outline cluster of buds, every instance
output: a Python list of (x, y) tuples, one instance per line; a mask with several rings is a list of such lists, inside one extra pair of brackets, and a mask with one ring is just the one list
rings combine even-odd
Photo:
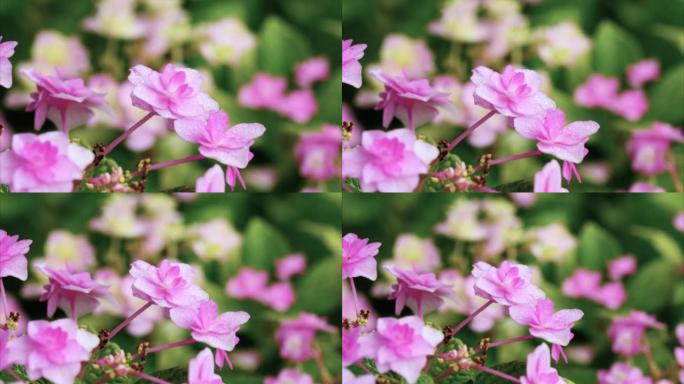
[(432, 182), (443, 184), (445, 189), (451, 192), (462, 191), (467, 191), (469, 188), (471, 183), (468, 177), (469, 175), (468, 168), (464, 162), (460, 162), (455, 165), (434, 173)]
[(117, 377), (123, 377), (127, 375), (130, 369), (129, 366), (129, 360), (124, 351), (120, 350), (114, 354), (108, 355), (96, 361), (96, 363), (92, 366), (103, 371), (103, 377), (106, 377), (108, 380)]
[(133, 190), (128, 186), (126, 184), (126, 173), (122, 168), (117, 166), (111, 171), (90, 179), (86, 186), (90, 190), (101, 192), (105, 191), (118, 192), (130, 192)]
[(472, 357), (473, 351), (465, 345), (462, 345), (457, 348), (449, 351), (446, 353), (441, 355), (440, 358), (444, 360), (449, 362), (450, 368), (455, 371), (466, 370), (470, 369), (476, 365), (482, 365), (484, 362), (482, 358), (478, 357), (474, 358)]

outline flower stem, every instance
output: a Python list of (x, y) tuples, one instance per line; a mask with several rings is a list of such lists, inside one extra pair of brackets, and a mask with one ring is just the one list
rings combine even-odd
[(489, 344), (490, 349), (491, 348), (500, 346), (517, 342), (527, 341), (535, 338), (531, 335), (524, 335), (522, 336), (516, 337), (502, 340), (495, 342)]
[(353, 277), (349, 277), (349, 282), (352, 293), (353, 300), (355, 312), (355, 320), (358, 319), (359, 309), (358, 305), (358, 301), (356, 289)]
[(674, 187), (677, 192), (684, 192), (684, 186), (678, 172), (677, 166), (676, 159), (671, 149), (668, 153), (668, 159), (670, 163), (669, 171)]
[(497, 113), (494, 111), (490, 111), (478, 121), (468, 128), (453, 140), (451, 142), (447, 148), (447, 152), (449, 152), (461, 142), (466, 138), (474, 131), (490, 118)]
[[(176, 342), (164, 344), (155, 347), (149, 348), (146, 352), (147, 354), (152, 353), (183, 346), (193, 344), (197, 342), (192, 338), (181, 340)], [(135, 354), (132, 358), (134, 359), (140, 357), (140, 354)]]
[(512, 382), (515, 383), (521, 383), (520, 380), (514, 377), (499, 371), (483, 366), (476, 365), (471, 368), (481, 371), (501, 378)]
[(145, 311), (147, 309), (153, 304), (152, 302), (148, 302), (145, 304), (139, 309), (127, 318), (121, 323), (113, 330), (109, 333), (109, 339), (111, 339), (125, 327), (135, 318)]
[(171, 384), (171, 383), (159, 378), (150, 375), (143, 372), (135, 371), (133, 371), (132, 376), (135, 376), (153, 383), (160, 384)]
[(455, 373), (455, 372), (452, 368), (448, 368), (436, 376), (434, 378), (434, 382), (438, 382), (449, 377), (451, 375)]
[(10, 368), (3, 371), (5, 372), (11, 376), (20, 383), (22, 383), (25, 381), (19, 375)]
[[(202, 154), (195, 154), (182, 158), (164, 162), (153, 164), (149, 167), (148, 171), (158, 170), (164, 168), (173, 166), (198, 160), (201, 160), (205, 158)], [(143, 174), (143, 171), (139, 170), (131, 174), (131, 180)]]
[[(538, 156), (544, 153), (538, 150), (534, 150), (532, 151), (526, 152), (509, 156), (504, 157), (492, 160), (489, 163), (490, 166), (494, 165), (498, 165), (517, 160), (534, 157)], [(474, 168), (473, 173), (477, 173), (483, 167), (478, 166)]]
[(0, 315), (1, 313), (0, 321), (1, 319), (0, 325), (4, 325), (5, 322), (8, 317), (8, 309), (5, 290), (3, 282), (3, 280), (0, 276), (0, 303), (2, 306), (0, 309)]
[(124, 140), (132, 133), (136, 130), (151, 118), (157, 114), (154, 112), (150, 112), (147, 114), (132, 126), (125, 131), (113, 141), (103, 150), (102, 157), (104, 157), (108, 154), (119, 144)]
[(333, 380), (332, 376), (326, 367), (324, 363), (323, 355), (322, 350), (316, 342), (316, 348), (317, 350), (314, 354), (314, 359), (319, 371), (322, 380), (321, 380), (323, 384), (332, 384)]
[(469, 323), (478, 315), (488, 307), (495, 302), (493, 301), (495, 300), (489, 300), (470, 315), (465, 319), (462, 321), (452, 330), (451, 335), (455, 335), (456, 334), (464, 327)]

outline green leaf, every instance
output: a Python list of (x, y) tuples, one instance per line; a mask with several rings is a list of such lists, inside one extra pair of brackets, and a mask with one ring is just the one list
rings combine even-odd
[(628, 300), (626, 307), (642, 310), (648, 312), (654, 312), (667, 306), (673, 296), (675, 285), (677, 281), (677, 265), (662, 259), (658, 259), (641, 268), (640, 272), (629, 282), (627, 290), (628, 292)]
[(531, 181), (527, 180), (520, 180), (500, 185), (494, 188), (496, 190), (500, 192), (506, 193), (517, 192), (531, 192), (533, 189), (533, 185)]
[(589, 222), (582, 227), (579, 237), (578, 256), (579, 264), (583, 267), (598, 271), (603, 270), (607, 261), (620, 255), (622, 251), (620, 245), (615, 238), (601, 227), (595, 223)]
[(416, 383), (419, 384), (432, 384), (434, 383), (433, 378), (425, 374), (421, 374)]
[(649, 93), (649, 101), (651, 106), (651, 110), (648, 116), (656, 120), (660, 120), (671, 123), (679, 123), (684, 121), (684, 91), (684, 64), (680, 64), (666, 72), (663, 76), (653, 87)]
[(296, 306), (298, 309), (316, 313), (326, 313), (339, 307), (341, 300), (341, 285), (340, 281), (341, 277), (341, 260), (337, 257), (329, 257), (315, 265), (300, 280), (297, 285), (297, 299)]
[[(525, 362), (515, 361), (510, 362), (497, 365), (490, 367), (490, 368), (517, 378), (525, 374), (526, 366)], [(511, 382), (485, 372), (480, 372), (476, 377), (475, 384), (508, 384)]]
[(259, 269), (270, 269), (276, 259), (286, 255), (289, 251), (289, 246), (285, 238), (272, 226), (261, 218), (254, 218), (249, 221), (244, 235), (243, 252), (243, 262), (247, 265)]
[(674, 239), (665, 232), (660, 230), (650, 228), (648, 227), (638, 226), (633, 228), (632, 232), (635, 236), (640, 237), (651, 244), (652, 247), (659, 253), (660, 257), (676, 264), (680, 263), (684, 263), (684, 254), (675, 239)]
[(599, 26), (594, 40), (594, 44), (592, 53), (594, 66), (597, 71), (608, 75), (619, 76), (623, 74), (627, 65), (636, 62), (643, 56), (641, 48), (637, 40), (617, 25), (610, 21), (603, 21)]
[(309, 40), (299, 32), (284, 21), (279, 18), (271, 15), (264, 23), (260, 34), (258, 50), (258, 60), (259, 68), (267, 72), (286, 76), (291, 73), (295, 63), (302, 61), (311, 56), (311, 50)]

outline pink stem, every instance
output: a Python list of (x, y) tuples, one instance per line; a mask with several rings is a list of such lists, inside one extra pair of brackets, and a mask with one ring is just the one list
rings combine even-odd
[(197, 342), (194, 339), (190, 338), (171, 343), (165, 344), (147, 349), (147, 353), (153, 353), (161, 351), (178, 347), (193, 344)]
[(488, 307), (495, 302), (493, 301), (495, 300), (489, 300), (470, 315), (465, 319), (458, 324), (451, 333), (453, 335), (457, 334), (459, 331), (469, 323), (478, 315)]
[(510, 381), (514, 383), (521, 383), (519, 379), (499, 371), (483, 366), (482, 366), (477, 365), (472, 367), (472, 368), (501, 378)]
[(111, 339), (125, 327), (135, 318), (145, 311), (147, 309), (153, 304), (152, 302), (148, 302), (145, 304), (139, 309), (127, 318), (121, 323), (113, 330), (109, 333), (109, 339)]
[(522, 336), (506, 339), (500, 341), (494, 342), (489, 344), (489, 348), (497, 347), (500, 346), (517, 342), (526, 341), (534, 339), (534, 337), (530, 335), (526, 335)]
[(8, 312), (7, 314), (8, 309), (5, 290), (3, 280), (0, 276), (0, 303), (2, 306), (2, 308), (0, 308), (0, 312), (2, 316), (1, 320), (3, 325), (8, 317)]
[(355, 310), (355, 319), (358, 318), (359, 311), (358, 304), (358, 300), (355, 285), (353, 278), (354, 277), (350, 277), (349, 280), (350, 287), (352, 292), (353, 301)]
[(162, 384), (171, 384), (171, 383), (164, 380), (147, 374), (143, 372), (135, 371), (133, 371), (132, 375), (151, 382), (153, 383)]
[(450, 151), (466, 138), (474, 131), (485, 122), (497, 113), (495, 111), (491, 111), (463, 132), (452, 141), (447, 148), (448, 153)]
[(104, 150), (102, 155), (103, 157), (110, 153), (114, 148), (124, 140), (131, 134), (151, 118), (157, 114), (154, 112), (150, 112), (142, 118), (132, 126), (125, 131), (107, 146)]
[[(538, 156), (544, 153), (538, 150), (534, 150), (527, 152), (518, 154), (500, 158), (492, 160), (489, 163), (490, 166), (502, 164), (513, 161), (521, 159), (529, 158)], [(483, 167), (478, 166), (474, 169), (474, 173), (478, 172)]]
[[(164, 168), (173, 166), (198, 160), (201, 160), (205, 158), (202, 154), (195, 154), (182, 158), (164, 162), (153, 164), (149, 167), (149, 171), (158, 170)], [(131, 180), (139, 176), (144, 172), (141, 171), (137, 171), (131, 174)]]

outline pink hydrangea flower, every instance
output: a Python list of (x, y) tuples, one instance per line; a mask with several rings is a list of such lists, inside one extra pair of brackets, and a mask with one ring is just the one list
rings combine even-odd
[(113, 300), (107, 286), (99, 284), (93, 280), (89, 272), (82, 272), (76, 273), (66, 270), (59, 270), (51, 268), (41, 264), (38, 264), (34, 267), (48, 278), (49, 282), (44, 288), (44, 292), (40, 298), (41, 301), (47, 301), (47, 316), (52, 317), (59, 306), (69, 317), (76, 319), (83, 314), (91, 312), (97, 308), (100, 299)]
[(15, 52), (15, 47), (19, 44), (15, 41), (8, 41), (2, 42), (2, 37), (0, 34), (0, 86), (7, 88), (10, 88), (12, 85), (12, 65), (9, 59), (13, 56)]
[(547, 109), (555, 108), (555, 103), (539, 90), (541, 83), (541, 78), (536, 72), (525, 69), (517, 69), (509, 65), (504, 68), (503, 73), (498, 73), (484, 66), (480, 66), (474, 69), (470, 80), (476, 85), (474, 96), (475, 103), (484, 108), (495, 111), (505, 116), (511, 117), (534, 116), (542, 114)]
[(224, 111), (215, 111), (209, 113), (207, 121), (203, 121), (192, 119), (175, 120), (174, 127), (177, 134), (183, 139), (189, 142), (199, 144), (199, 151), (203, 156), (214, 159), (226, 165), (242, 169), (246, 167), (253, 155), (249, 150), (255, 139), (261, 136), (266, 130), (263, 125), (256, 123), (249, 123), (239, 124), (229, 128), (230, 124), (229, 117)]
[(26, 133), (13, 135), (11, 151), (0, 152), (0, 183), (9, 185), (11, 192), (70, 192), (73, 188), (73, 182), (82, 178), (84, 169), (93, 161), (94, 155), (91, 151), (76, 144), (70, 143), (68, 136), (62, 132), (50, 132), (39, 135)]
[(422, 318), (424, 314), (431, 312), (439, 308), (444, 302), (446, 298), (451, 298), (452, 292), (449, 286), (439, 281), (434, 273), (429, 272), (423, 273), (415, 271), (402, 270), (388, 264), (385, 269), (397, 279), (397, 283), (393, 286), (393, 290), (389, 297), (390, 300), (395, 300), (395, 313), (398, 317), (405, 305), (408, 306), (416, 315)]
[(149, 112), (153, 112), (167, 119), (206, 119), (209, 113), (219, 109), (218, 103), (201, 90), (203, 80), (201, 74), (197, 70), (186, 68), (179, 68), (171, 64), (166, 64), (161, 73), (143, 65), (137, 65), (131, 68), (128, 79), (134, 86), (131, 96), (132, 101), (135, 106)]
[(324, 124), (320, 131), (306, 132), (301, 135), (300, 140), (294, 149), (296, 157), (299, 163), (299, 171), (302, 176), (317, 181), (325, 181), (332, 177), (340, 174), (340, 163), (339, 163), (342, 141), (342, 136), (340, 127), (328, 124)]
[(383, 109), (383, 126), (387, 128), (394, 117), (398, 118), (406, 127), (413, 130), (417, 127), (433, 120), (438, 114), (438, 107), (451, 108), (447, 93), (437, 91), (432, 87), (427, 79), (410, 80), (405, 74), (397, 76), (387, 74), (379, 70), (375, 70), (370, 73), (385, 86), (385, 90), (380, 95), (380, 100), (374, 108), (378, 110)]
[(283, 320), (275, 335), (278, 344), (280, 348), (280, 355), (282, 358), (296, 362), (303, 362), (314, 356), (315, 352), (313, 345), (317, 331), (334, 333), (335, 328), (326, 322), (326, 320), (313, 314), (304, 312), (300, 312), (298, 318)]
[(375, 384), (376, 382), (375, 376), (372, 374), (368, 374), (356, 376), (348, 369), (344, 368), (342, 372), (342, 382), (345, 384)]
[(608, 262), (608, 274), (612, 280), (619, 280), (626, 276), (636, 273), (637, 267), (637, 261), (635, 257), (631, 255), (626, 255), (613, 259)]
[(644, 91), (639, 89), (640, 90), (629, 90), (622, 93), (608, 105), (608, 109), (629, 121), (639, 121), (649, 109), (649, 103)]
[(309, 375), (305, 373), (301, 372), (296, 369), (292, 368), (287, 368), (280, 371), (277, 377), (267, 376), (265, 379), (264, 384), (314, 384), (313, 378)]
[(521, 384), (563, 384), (565, 382), (559, 375), (556, 369), (551, 366), (550, 350), (547, 344), (540, 344), (527, 358), (526, 375), (520, 378)]
[(409, 384), (413, 384), (418, 380), (421, 371), (427, 362), (427, 357), (435, 353), (436, 346), (441, 342), (444, 336), (441, 331), (424, 324), (422, 319), (416, 316), (409, 316), (401, 318), (381, 318), (377, 320), (376, 332), (364, 335), (361, 342), (367, 345), (377, 366), (379, 372), (384, 373), (392, 370), (405, 378)]
[(33, 381), (42, 378), (48, 379), (55, 384), (69, 384), (73, 383), (80, 371), (83, 363), (89, 360), (91, 351), (99, 344), (99, 339), (96, 335), (80, 329), (75, 321), (67, 318), (50, 322), (42, 320), (28, 322), (27, 332), (24, 336), (10, 340), (8, 344), (9, 357), (12, 363), (20, 364), (25, 367), (28, 378)]
[(562, 282), (562, 293), (568, 296), (575, 298), (588, 297), (590, 296), (599, 289), (601, 282), (601, 273), (581, 268), (577, 268), (573, 274)]
[(23, 281), (27, 280), (27, 260), (26, 255), (29, 251), (29, 248), (33, 241), (28, 239), (20, 240), (18, 235), (10, 235), (5, 231), (0, 228), (0, 278), (8, 276), (12, 276)]
[(318, 111), (318, 104), (315, 95), (311, 89), (303, 89), (293, 91), (286, 95), (276, 107), (275, 110), (281, 114), (296, 123), (303, 124), (310, 121)]
[(197, 305), (202, 301), (208, 299), (208, 294), (192, 282), (196, 272), (190, 265), (166, 260), (162, 260), (158, 267), (141, 260), (133, 262), (129, 273), (134, 279), (132, 287), (134, 296), (148, 302), (152, 302), (161, 307), (166, 308), (184, 307)]
[(575, 90), (574, 101), (579, 105), (587, 107), (609, 107), (617, 97), (620, 85), (619, 79), (611, 77), (607, 77), (599, 74), (593, 74), (588, 78), (586, 82), (581, 85)]
[(224, 193), (226, 189), (226, 181), (224, 173), (220, 166), (217, 164), (213, 166), (204, 174), (196, 180), (196, 184), (195, 191), (202, 193)]
[(644, 375), (642, 371), (638, 368), (622, 362), (618, 362), (613, 364), (609, 370), (599, 370), (597, 377), (598, 377), (598, 384), (652, 384), (653, 382), (651, 378)]
[(647, 83), (657, 80), (660, 75), (660, 63), (654, 59), (646, 59), (627, 66), (627, 76), (630, 86), (634, 88), (638, 88)]
[[(455, 270), (444, 270), (439, 277), (440, 281), (452, 287), (454, 293), (453, 300), (445, 301), (444, 305), (440, 308), (440, 312), (445, 311), (451, 311), (468, 316), (473, 313), (485, 304), (487, 300), (477, 295), (474, 288), (475, 279), (471, 276), (465, 277)], [(489, 306), (468, 323), (468, 327), (475, 332), (479, 333), (483, 333), (492, 329), (498, 320), (504, 318), (504, 308), (500, 306)]]
[(265, 73), (257, 73), (250, 83), (243, 85), (238, 92), (238, 100), (241, 106), (257, 109), (267, 108), (265, 109), (274, 109), (281, 104), (285, 96), (285, 91), (287, 88), (287, 80), (283, 77), (270, 75)]
[(540, 151), (554, 156), (559, 159), (569, 161), (575, 163), (580, 163), (588, 152), (584, 146), (591, 135), (595, 134), (599, 129), (598, 123), (591, 121), (578, 121), (565, 125), (565, 114), (559, 109), (550, 109), (540, 116), (534, 117), (522, 117), (514, 119), (514, 127), (519, 134), (528, 139), (537, 140), (537, 147)]
[(377, 263), (375, 256), (378, 254), (381, 243), (377, 242), (369, 243), (368, 238), (362, 239), (355, 234), (349, 233), (344, 236), (342, 240), (342, 278), (364, 277), (373, 281), (377, 279)]
[(47, 117), (65, 133), (72, 127), (83, 124), (93, 117), (95, 108), (109, 111), (110, 109), (104, 98), (104, 94), (97, 93), (88, 88), (81, 78), (64, 79), (59, 76), (43, 75), (31, 69), (20, 71), (36, 84), (37, 90), (31, 94), (32, 101), (27, 106), (27, 111), (35, 111), (34, 120), (34, 129), (39, 130), (43, 125)]
[(280, 259), (276, 260), (276, 276), (281, 280), (288, 280), (293, 276), (301, 274), (305, 272), (307, 267), (307, 261), (305, 256), (301, 253), (296, 253), (287, 255)]
[(264, 271), (256, 270), (249, 267), (243, 267), (236, 276), (228, 280), (226, 284), (226, 291), (229, 296), (239, 299), (254, 299), (260, 297), (261, 293), (266, 289), (268, 282), (268, 273)]
[(359, 178), (362, 192), (410, 192), (418, 186), (421, 175), (428, 173), (429, 164), (438, 157), (439, 151), (436, 147), (416, 138), (415, 131), (405, 128), (386, 132), (379, 130), (369, 130), (362, 133), (361, 145), (343, 151), (342, 177), (352, 177)]
[(214, 373), (214, 360), (212, 352), (209, 348), (205, 348), (194, 358), (189, 362), (188, 371), (188, 384), (223, 384), (223, 381), (220, 376)]
[(189, 329), (194, 340), (204, 343), (212, 347), (226, 351), (232, 351), (240, 339), (236, 335), (241, 325), (245, 324), (249, 319), (250, 315), (244, 311), (219, 313), (217, 304), (210, 300), (203, 300), (196, 306), (176, 307), (170, 309), (170, 318), (176, 325), (182, 328)]
[(295, 65), (295, 77), (297, 85), (302, 88), (306, 88), (317, 82), (327, 79), (330, 73), (330, 66), (327, 58), (323, 57), (314, 57)]
[(561, 168), (559, 164), (556, 160), (552, 160), (544, 166), (540, 171), (535, 174), (533, 190), (536, 194), (540, 192), (545, 193), (570, 192), (567, 189), (562, 187), (562, 183)]
[(283, 282), (278, 282), (271, 285), (266, 289), (260, 293), (256, 299), (262, 303), (270, 307), (277, 312), (283, 312), (289, 309), (294, 303), (296, 298), (294, 289), (292, 285), (288, 280)]
[(567, 346), (573, 336), (571, 329), (576, 321), (580, 320), (583, 316), (583, 312), (578, 309), (565, 309), (554, 312), (554, 305), (552, 301), (548, 299), (541, 299), (536, 302), (524, 305), (515, 305), (509, 308), (509, 313), (512, 319), (518, 323), (529, 326), (529, 330), (531, 335), (545, 340), (550, 343), (563, 346)]
[(359, 61), (364, 56), (364, 52), (367, 47), (367, 44), (359, 44), (353, 45), (352, 39), (345, 40), (342, 40), (342, 82), (350, 85), (356, 88), (360, 88), (362, 84), (362, 67)]
[[(11, 367), (12, 364), (10, 360), (9, 352), (7, 347), (10, 336), (10, 331), (0, 328), (0, 370), (4, 370), (7, 368)], [(6, 309), (2, 308), (3, 312)]]
[(620, 281), (607, 283), (596, 290), (590, 293), (588, 297), (609, 309), (618, 309), (627, 300), (627, 294), (623, 285)]
[(365, 355), (363, 347), (359, 341), (359, 337), (362, 335), (360, 327), (350, 327), (352, 328), (342, 330), (342, 363), (343, 367), (346, 367), (356, 363), (362, 359)]
[(608, 330), (608, 335), (612, 344), (612, 351), (620, 355), (629, 357), (635, 356), (644, 351), (645, 345), (643, 341), (647, 328), (664, 329), (665, 326), (657, 321), (655, 317), (641, 311), (631, 310), (628, 315), (614, 318)]
[(627, 152), (632, 160), (632, 168), (637, 172), (650, 176), (654, 176), (670, 168), (671, 164), (666, 157), (672, 143), (684, 143), (684, 134), (681, 129), (662, 122), (656, 122), (648, 129), (635, 131), (627, 144)]
[(532, 276), (532, 272), (529, 267), (521, 264), (517, 264), (504, 260), (498, 268), (484, 262), (478, 262), (473, 266), (472, 275), (476, 280), (474, 286), (476, 294), (486, 299), (494, 301), (502, 305), (506, 306), (528, 304), (533, 303), (545, 296), (543, 292), (531, 282)]

